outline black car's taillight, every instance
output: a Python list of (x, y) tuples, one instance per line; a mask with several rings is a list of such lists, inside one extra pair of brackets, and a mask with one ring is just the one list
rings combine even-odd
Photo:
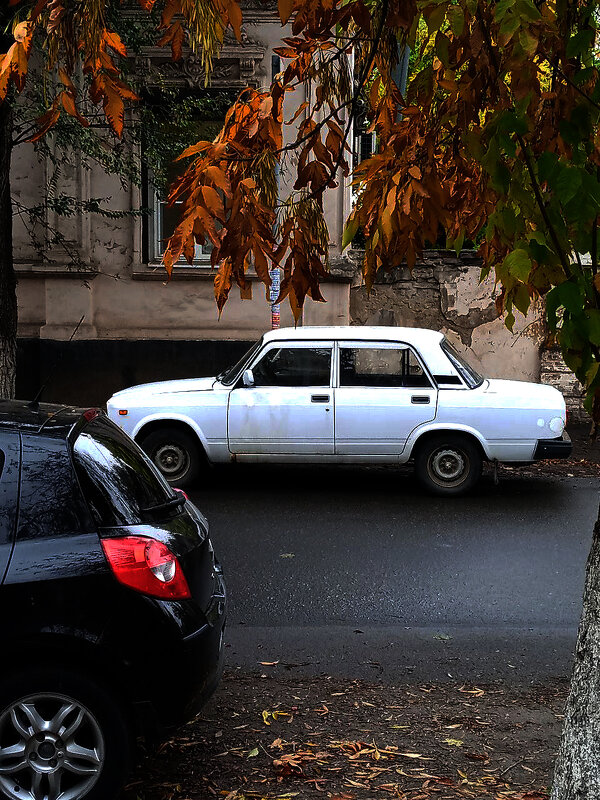
[(186, 578), (176, 557), (164, 543), (148, 537), (129, 536), (102, 540), (102, 546), (109, 564), (116, 578), (120, 583), (144, 594), (163, 599), (189, 599), (191, 595)]

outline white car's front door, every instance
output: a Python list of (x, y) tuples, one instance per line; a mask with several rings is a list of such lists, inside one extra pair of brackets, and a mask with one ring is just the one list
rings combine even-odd
[(331, 380), (333, 357), (333, 346), (331, 342), (274, 342), (263, 349), (252, 366), (254, 386), (238, 386), (230, 392), (228, 412), (228, 439), (230, 452), (236, 454), (259, 454), (272, 455), (283, 454), (292, 456), (329, 455), (334, 454), (334, 426), (333, 393)]
[(401, 455), (412, 429), (435, 418), (437, 403), (437, 391), (418, 357), (411, 348), (403, 344), (372, 342), (340, 342), (338, 349), (338, 386), (335, 390), (335, 455), (380, 456)]

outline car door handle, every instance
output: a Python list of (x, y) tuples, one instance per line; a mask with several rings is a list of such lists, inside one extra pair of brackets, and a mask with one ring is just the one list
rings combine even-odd
[(316, 403), (329, 403), (330, 401), (330, 396), (328, 395), (322, 394), (317, 394), (315, 395), (311, 395), (311, 402)]
[(411, 396), (411, 403), (414, 404), (429, 404), (430, 402), (430, 397), (425, 395), (415, 395)]

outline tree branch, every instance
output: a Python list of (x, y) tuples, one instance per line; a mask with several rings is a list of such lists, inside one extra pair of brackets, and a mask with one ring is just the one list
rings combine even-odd
[[(516, 133), (517, 140), (521, 149), (525, 163), (531, 182), (536, 202), (566, 275), (569, 276), (571, 272), (570, 265), (562, 247), (556, 231), (549, 217), (533, 165), (532, 160), (525, 141), (521, 133)], [(496, 74), (496, 80), (499, 80), (500, 72), (493, 46), (490, 33), (485, 23), (479, 4), (477, 5), (476, 17), (481, 30), (492, 63)], [(513, 100), (513, 110), (515, 105)]]

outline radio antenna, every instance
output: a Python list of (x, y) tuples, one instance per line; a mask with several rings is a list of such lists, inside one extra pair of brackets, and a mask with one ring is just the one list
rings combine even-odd
[[(55, 360), (50, 369), (45, 380), (33, 400), (27, 405), (33, 410), (37, 410), (41, 397), (63, 356), (62, 352)], [(85, 314), (83, 314), (74, 329), (68, 340), (68, 344), (72, 341), (85, 318)]]

